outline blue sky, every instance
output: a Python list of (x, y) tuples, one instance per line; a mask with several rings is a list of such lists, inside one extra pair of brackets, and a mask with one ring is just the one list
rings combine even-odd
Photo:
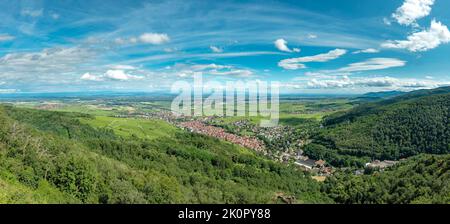
[(450, 0), (357, 0), (247, 1), (191, 1), (183, 0), (161, 1), (105, 1), (101, 0), (81, 1), (16, 1), (0, 0), (0, 93), (23, 92), (112, 91), (151, 91), (168, 90), (176, 80), (190, 80), (194, 74), (203, 74), (206, 80), (226, 81), (230, 80), (257, 80), (280, 81), (283, 92), (310, 93), (358, 93), (389, 90), (411, 90), (421, 88), (433, 88), (450, 84), (450, 33), (447, 27), (450, 23)]

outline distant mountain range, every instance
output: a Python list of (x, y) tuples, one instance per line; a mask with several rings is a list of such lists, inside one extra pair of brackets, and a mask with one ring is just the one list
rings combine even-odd
[(406, 93), (407, 92), (399, 91), (384, 91), (382, 92), (371, 92), (363, 94), (360, 98), (388, 98), (398, 96)]

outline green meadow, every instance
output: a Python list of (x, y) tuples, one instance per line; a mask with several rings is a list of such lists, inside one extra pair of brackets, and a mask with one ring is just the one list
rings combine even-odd
[(176, 133), (178, 129), (164, 121), (160, 120), (152, 119), (128, 118), (119, 118), (103, 116), (97, 116), (94, 118), (82, 118), (81, 122), (92, 126), (98, 128), (112, 129), (117, 135), (125, 137), (130, 137), (135, 136), (140, 138), (151, 139), (155, 139), (163, 137), (167, 137), (171, 136)]

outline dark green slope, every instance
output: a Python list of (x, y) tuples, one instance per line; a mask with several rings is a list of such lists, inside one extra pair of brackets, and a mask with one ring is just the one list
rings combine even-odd
[(324, 119), (324, 127), (313, 138), (313, 142), (305, 147), (305, 152), (312, 157), (318, 159), (324, 159), (336, 166), (361, 166), (366, 162), (374, 159), (387, 160), (397, 160), (422, 153), (441, 154), (450, 153), (450, 128), (449, 124), (450, 88), (446, 87), (432, 90), (421, 90), (390, 99), (371, 103), (364, 104), (346, 112), (334, 114)]
[(327, 179), (323, 187), (323, 191), (331, 197), (338, 203), (355, 204), (353, 203), (378, 204), (382, 204), (386, 203), (393, 204), (418, 203), (437, 203), (450, 204), (450, 155), (419, 155), (411, 158), (383, 172), (376, 172), (372, 174), (357, 176), (344, 173), (337, 174), (332, 177)]
[(134, 138), (123, 138), (116, 136), (111, 130), (98, 130), (79, 122), (77, 118), (85, 115), (23, 109), (4, 106), (0, 106), (0, 203), (267, 203), (276, 201), (275, 195), (280, 193), (295, 196), (298, 203), (309, 203), (332, 202), (329, 198), (320, 192), (320, 184), (309, 178), (307, 174), (262, 158), (249, 151), (215, 139), (180, 131), (172, 136), (151, 141)]

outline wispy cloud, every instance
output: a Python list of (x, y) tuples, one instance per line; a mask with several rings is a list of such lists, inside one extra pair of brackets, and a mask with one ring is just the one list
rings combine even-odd
[(317, 54), (319, 55), (301, 57), (295, 58), (285, 59), (279, 62), (278, 65), (283, 68), (285, 69), (294, 70), (299, 69), (306, 68), (306, 65), (303, 63), (312, 62), (325, 62), (336, 59), (343, 55), (347, 54), (347, 50), (341, 49), (335, 49), (323, 54)]
[(0, 34), (0, 42), (10, 41), (15, 39), (15, 37), (11, 35), (7, 34)]
[(215, 53), (222, 53), (223, 51), (223, 49), (216, 46), (210, 46), (211, 51)]
[(24, 9), (21, 11), (21, 15), (24, 16), (35, 17), (39, 17), (43, 15), (43, 9)]
[(118, 70), (136, 70), (137, 68), (133, 66), (129, 65), (124, 65), (118, 64), (120, 65), (113, 65), (109, 66), (113, 69)]
[[(424, 17), (433, 13), (431, 9), (434, 1), (404, 0), (403, 5), (392, 2), (386, 3), (386, 8), (391, 8), (391, 13), (379, 15), (373, 10), (372, 3), (364, 4), (352, 18), (341, 16), (340, 10), (348, 14), (348, 4), (340, 4), (334, 12), (324, 11), (319, 7), (309, 11), (308, 1), (297, 4), (287, 1), (272, 1), (265, 5), (252, 1), (201, 2), (197, 1), (168, 0), (164, 1), (134, 1), (125, 3), (121, 1), (105, 4), (96, 1), (89, 5), (58, 1), (52, 4), (26, 3), (17, 6), (13, 3), (1, 3), (7, 6), (0, 12), (2, 32), (0, 36), (0, 80), (6, 82), (3, 88), (14, 89), (20, 84), (27, 86), (33, 85), (43, 89), (49, 85), (64, 89), (61, 83), (79, 85), (83, 88), (133, 87), (147, 83), (168, 84), (177, 79), (190, 77), (195, 71), (222, 80), (232, 77), (256, 77), (287, 80), (303, 71), (285, 71), (305, 68), (305, 77), (309, 82), (313, 78), (318, 81), (327, 80), (345, 85), (345, 81), (332, 76), (348, 76), (355, 82), (354, 76), (382, 75), (382, 69), (389, 69), (400, 76), (412, 75), (421, 76), (432, 74), (437, 81), (444, 76), (448, 66), (436, 62), (432, 72), (426, 70), (433, 66), (426, 64), (415, 70), (420, 59), (404, 52), (390, 51), (379, 48), (381, 42), (385, 48), (404, 49), (414, 52), (424, 51), (435, 48), (450, 41), (447, 27), (436, 19), (429, 27), (423, 28), (416, 25)], [(438, 9), (435, 16), (442, 22), (448, 21)], [(387, 27), (380, 21), (384, 17), (395, 25)], [(406, 29), (412, 29), (404, 38), (398, 36)], [(174, 66), (174, 64), (188, 64), (183, 68)], [(302, 54), (293, 56), (301, 47)], [(401, 27), (393, 23), (410, 26), (409, 28)], [(421, 57), (433, 57), (431, 52)], [(442, 62), (442, 57), (434, 57), (437, 61)], [(308, 55), (302, 52), (320, 52)]]
[(253, 71), (245, 68), (238, 68), (234, 66), (228, 65), (223, 65), (217, 64), (211, 63), (213, 64), (195, 64), (191, 65), (187, 64), (176, 64), (173, 66), (167, 68), (168, 72), (172, 73), (179, 77), (184, 78), (191, 78), (195, 74), (201, 74), (217, 76), (238, 77), (249, 77), (255, 74)]
[[(147, 2), (140, 7), (128, 12), (124, 15), (115, 16), (115, 18), (108, 18), (111, 23), (118, 28), (114, 32), (108, 33), (106, 37), (121, 38), (132, 33), (140, 32), (143, 27), (158, 27), (160, 31), (170, 34), (171, 42), (178, 44), (179, 49), (206, 47), (205, 43), (212, 43), (222, 46), (231, 41), (239, 40), (240, 43), (266, 44), (275, 36), (283, 35), (285, 39), (292, 40), (296, 44), (320, 46), (364, 48), (377, 43), (379, 39), (369, 36), (357, 35), (345, 20), (323, 14), (272, 2), (271, 7), (263, 7), (256, 3), (241, 3), (223, 2), (219, 4), (212, 3), (202, 8), (200, 3), (195, 1), (183, 1), (171, 0), (160, 2)], [(161, 21), (165, 21), (171, 26), (161, 26)], [(94, 17), (89, 22), (95, 19), (101, 21), (106, 19), (102, 17), (98, 18)], [(308, 37), (302, 40), (298, 38), (302, 36)], [(206, 23), (204, 15), (209, 16)], [(244, 19), (238, 15), (246, 15)], [(361, 27), (368, 24), (360, 23)], [(195, 9), (196, 15), (192, 15)], [(135, 18), (144, 18), (138, 20)]]
[(386, 69), (405, 66), (407, 62), (396, 58), (371, 58), (364, 61), (349, 64), (347, 66), (332, 70), (322, 70), (315, 72), (306, 72), (305, 75), (310, 77), (325, 78), (333, 77), (338, 76), (346, 76), (351, 75), (356, 72), (369, 71), (381, 70)]
[(56, 13), (51, 13), (50, 15), (52, 19), (56, 20), (60, 18), (60, 15)]
[(238, 52), (216, 53), (200, 53), (196, 54), (194, 53), (166, 54), (155, 55), (128, 60), (123, 61), (122, 63), (133, 64), (138, 63), (142, 63), (155, 61), (162, 62), (167, 62), (176, 61), (189, 58), (190, 59), (204, 59), (227, 58), (231, 58), (248, 57), (252, 56), (271, 55), (280, 55), (284, 54), (279, 52), (265, 51), (248, 51), (244, 52)]
[(0, 89), (0, 94), (6, 94), (20, 92), (20, 90), (16, 89)]
[(0, 71), (29, 72), (47, 72), (56, 73), (71, 70), (75, 70), (77, 66), (87, 62), (93, 57), (95, 53), (88, 49), (76, 47), (71, 47), (69, 48), (50, 48), (37, 52), (11, 53), (0, 58)]
[(308, 37), (310, 39), (316, 39), (318, 36), (315, 34), (308, 34), (307, 38)]
[(366, 49), (358, 50), (351, 53), (354, 54), (358, 54), (365, 53), (369, 54), (378, 53), (380, 52), (380, 50), (372, 48), (368, 48)]
[(159, 45), (167, 43), (170, 41), (170, 37), (167, 34), (163, 33), (144, 33), (137, 37), (134, 36), (126, 38), (120, 37), (114, 39), (114, 43), (120, 45), (124, 45), (129, 44), (127, 45), (140, 44), (146, 44)]
[(401, 67), (406, 65), (406, 61), (401, 60), (394, 58), (372, 58), (361, 62), (353, 63), (348, 65), (335, 71), (340, 72), (355, 72), (362, 71), (379, 70), (396, 67)]
[(350, 88), (358, 88), (367, 87), (376, 88), (399, 89), (406, 89), (429, 88), (436, 88), (442, 86), (449, 85), (450, 82), (444, 81), (439, 82), (431, 80), (416, 79), (400, 78), (395, 78), (387, 76), (381, 77), (365, 77), (351, 78), (347, 76), (345, 76), (332, 79), (318, 79), (314, 78), (307, 82), (307, 88), (325, 89)]

